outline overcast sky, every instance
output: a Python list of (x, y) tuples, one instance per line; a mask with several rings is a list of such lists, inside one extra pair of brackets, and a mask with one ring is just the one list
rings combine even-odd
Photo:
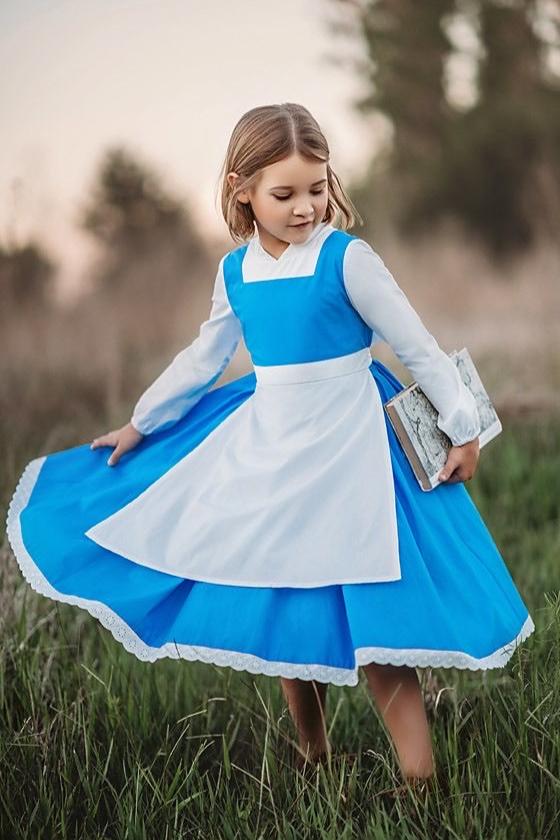
[(329, 64), (328, 57), (361, 56), (361, 41), (333, 37), (328, 24), (343, 14), (333, 0), (161, 0), (3, 0), (0, 5), (1, 111), (3, 119), (0, 165), (2, 241), (9, 234), (23, 238), (33, 231), (52, 246), (58, 258), (64, 261), (66, 274), (72, 274), (88, 257), (87, 241), (77, 233), (74, 221), (77, 208), (91, 186), (97, 162), (108, 145), (121, 142), (160, 172), (170, 188), (190, 201), (202, 226), (214, 234), (227, 231), (215, 205), (216, 181), (232, 128), (243, 112), (259, 104), (296, 100), (309, 108), (321, 124), (331, 147), (331, 163), (343, 179), (361, 172), (384, 129), (376, 120), (357, 116), (351, 102), (362, 93), (362, 85), (349, 67)]

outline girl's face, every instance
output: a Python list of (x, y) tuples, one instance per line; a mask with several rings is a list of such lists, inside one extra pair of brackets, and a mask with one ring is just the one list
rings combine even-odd
[[(273, 256), (278, 257), (290, 243), (304, 243), (314, 229), (323, 220), (328, 204), (327, 163), (307, 161), (297, 153), (264, 168), (255, 184), (246, 191), (240, 192), (238, 199), (243, 203), (250, 203), (254, 214), (261, 243)], [(227, 179), (233, 184), (238, 174), (230, 172)]]

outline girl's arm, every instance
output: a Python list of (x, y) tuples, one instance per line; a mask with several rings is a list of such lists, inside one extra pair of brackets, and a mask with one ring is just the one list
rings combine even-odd
[(449, 436), (454, 446), (459, 446), (477, 437), (481, 429), (475, 398), (462, 380), (455, 364), (439, 346), (435, 338), (431, 335), (378, 254), (364, 240), (355, 239), (348, 244), (344, 258), (344, 284), (351, 303), (371, 329), (390, 345), (398, 358), (410, 371), (439, 414), (437, 426)]
[(219, 377), (232, 359), (242, 334), (241, 324), (229, 304), (225, 287), (223, 273), (224, 256), (220, 261), (214, 287), (211, 310), (208, 319), (201, 325), (198, 336), (192, 343), (177, 354), (168, 366), (140, 397), (134, 407), (130, 422), (137, 431), (144, 435), (161, 430), (174, 424), (197, 403)]

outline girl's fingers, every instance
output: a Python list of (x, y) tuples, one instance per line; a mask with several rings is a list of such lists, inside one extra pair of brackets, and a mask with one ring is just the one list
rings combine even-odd
[(471, 479), (475, 469), (476, 463), (472, 466), (468, 465), (458, 450), (450, 449), (447, 460), (438, 477), (440, 481), (446, 481), (449, 483), (457, 483), (466, 481)]
[(446, 483), (450, 484), (453, 483), (459, 483), (463, 481), (458, 471), (456, 471), (452, 473), (452, 474), (447, 480), (446, 478)]
[(90, 445), (91, 450), (100, 446), (115, 446), (117, 442), (113, 434), (110, 433), (94, 439)]
[[(461, 483), (470, 480), (475, 470), (467, 470), (461, 463), (458, 466), (452, 467), (450, 473), (447, 466), (443, 468), (439, 476), (440, 480), (445, 481), (448, 483)], [(448, 478), (445, 478), (446, 474)]]
[(110, 446), (114, 447), (113, 451), (110, 455), (107, 461), (107, 466), (113, 466), (117, 464), (123, 454), (131, 448), (130, 440), (127, 444), (123, 439), (123, 437), (119, 431), (108, 433), (93, 440), (90, 445), (90, 449), (94, 449), (103, 446)]
[(122, 453), (122, 448), (119, 443), (111, 454), (107, 462), (108, 466), (112, 466), (118, 462)]
[(440, 473), (438, 477), (442, 481), (448, 480), (454, 472), (458, 464), (458, 459), (456, 454), (453, 449), (450, 450), (445, 464)]

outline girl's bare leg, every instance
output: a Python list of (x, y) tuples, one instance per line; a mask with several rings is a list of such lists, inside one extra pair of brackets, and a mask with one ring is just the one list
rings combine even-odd
[(382, 715), (395, 747), (401, 771), (405, 779), (430, 777), (434, 771), (434, 759), (430, 732), (420, 685), (416, 671), (414, 667), (372, 663), (363, 667), (367, 677), (369, 688)]
[(300, 749), (312, 760), (325, 753), (330, 752), (330, 744), (327, 736), (325, 711), (328, 683), (303, 680), (297, 678), (291, 679), (281, 677), (280, 679), (284, 695), (288, 703), (289, 710), (298, 734)]

